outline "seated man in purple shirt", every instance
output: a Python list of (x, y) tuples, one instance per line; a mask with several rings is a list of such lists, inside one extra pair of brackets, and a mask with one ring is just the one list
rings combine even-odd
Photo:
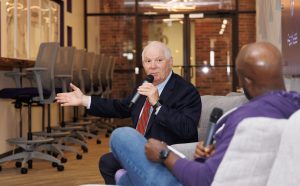
[(148, 141), (134, 130), (129, 128), (121, 128), (114, 131), (111, 137), (111, 148), (114, 155), (121, 163), (126, 170), (120, 177), (117, 183), (120, 185), (173, 185), (186, 185), (209, 186), (213, 181), (214, 177), (234, 134), (236, 128), (243, 119), (251, 117), (256, 117), (289, 118), (290, 115), (300, 108), (300, 94), (293, 92), (286, 92), (282, 74), (282, 58), (279, 50), (270, 43), (262, 42), (248, 44), (240, 50), (236, 62), (238, 76), (246, 96), (251, 101), (226, 114), (217, 123), (217, 127), (214, 137), (215, 143), (214, 148), (204, 149), (201, 142), (197, 146), (195, 157), (206, 154), (207, 158), (205, 162), (191, 161), (180, 157), (168, 149), (166, 144), (160, 141), (153, 139), (149, 139)]

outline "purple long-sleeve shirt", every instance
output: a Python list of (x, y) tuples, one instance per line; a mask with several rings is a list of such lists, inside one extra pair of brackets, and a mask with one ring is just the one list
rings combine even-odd
[(208, 159), (203, 163), (192, 161), (185, 159), (178, 159), (175, 164), (172, 171), (173, 173), (183, 185), (190, 186), (207, 186), (211, 185), (218, 167), (220, 164), (229, 145), (234, 134), (236, 128), (241, 121), (246, 118), (253, 117), (268, 117), (281, 119), (286, 118), (293, 114), (296, 110), (300, 109), (300, 94), (296, 92), (291, 92), (275, 91), (277, 92), (272, 92), (259, 97), (257, 97), (222, 118), (218, 121), (217, 126), (215, 137), (216, 144), (215, 142), (216, 149), (214, 154)]

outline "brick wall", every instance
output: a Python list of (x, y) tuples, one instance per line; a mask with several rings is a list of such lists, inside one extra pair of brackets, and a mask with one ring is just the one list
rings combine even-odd
[[(245, 44), (253, 42), (257, 41), (256, 40), (256, 20), (255, 14), (249, 13), (245, 13), (241, 12), (238, 17), (239, 25), (239, 49)], [(255, 11), (255, 0), (239, 0), (239, 10), (242, 11)]]
[(134, 60), (127, 60), (127, 58), (123, 56), (123, 52), (129, 52), (133, 48), (135, 48), (134, 43), (134, 27), (135, 25), (133, 17), (123, 16), (114, 16), (116, 17), (109, 16), (105, 16), (100, 18), (100, 53), (116, 57), (115, 72), (113, 76), (112, 91), (112, 98), (123, 98), (129, 95), (135, 85), (135, 74), (128, 69), (134, 69), (135, 65)]
[(255, 14), (249, 14), (243, 13), (245, 14), (240, 14), (238, 18), (239, 20), (239, 49), (244, 45), (248, 43), (255, 42), (256, 40), (256, 27)]
[(238, 0), (239, 6), (239, 10), (242, 11), (250, 11), (255, 10), (255, 4), (256, 6), (255, 1), (256, 0)]
[[(207, 18), (195, 22), (196, 46), (196, 65), (203, 65), (203, 61), (205, 60), (209, 63), (210, 38), (212, 37), (216, 38), (215, 49), (215, 63), (216, 67), (210, 69), (210, 73), (205, 75), (202, 71), (202, 68), (197, 68), (196, 74), (197, 78), (196, 86), (202, 95), (209, 94), (224, 95), (231, 91), (232, 85), (232, 72), (234, 69), (230, 68), (231, 72), (228, 76), (226, 67), (227, 63), (227, 48), (231, 48), (231, 30), (232, 24), (230, 18), (223, 36), (219, 35), (219, 32), (223, 19), (215, 18)], [(101, 17), (100, 26), (100, 38), (101, 52), (117, 57), (112, 90), (112, 98), (123, 98), (129, 95), (135, 85), (135, 77), (134, 73), (125, 70), (129, 69), (133, 70), (135, 66), (135, 60), (129, 61), (121, 55), (130, 42), (134, 49), (135, 47), (135, 26), (134, 17), (122, 16), (106, 16)], [(239, 18), (239, 48), (246, 43), (254, 42), (256, 37), (255, 34), (255, 14), (247, 12), (239, 13), (238, 20)], [(102, 10), (105, 12), (115, 12), (119, 9), (125, 10), (115, 1), (107, 1), (102, 2)], [(239, 9), (243, 11), (250, 11), (255, 10), (255, 0), (239, 0)], [(147, 40), (147, 31), (143, 29), (143, 41)], [(146, 28), (144, 24), (143, 28)]]
[[(227, 51), (231, 49), (231, 30), (232, 24), (230, 19), (227, 19), (228, 21), (225, 31), (221, 36), (219, 32), (224, 19), (218, 18), (207, 18), (195, 21), (196, 47), (196, 65), (199, 66), (196, 70), (196, 86), (201, 94), (202, 95), (212, 94), (216, 94), (223, 95), (231, 91), (231, 74), (227, 74), (227, 67), (226, 69), (227, 61)], [(215, 55), (215, 67), (205, 67), (204, 61), (210, 62), (210, 39), (215, 39), (214, 47)], [(209, 68), (209, 72), (206, 73), (202, 72), (203, 68)]]
[[(209, 94), (216, 95), (225, 95), (232, 90), (232, 75), (235, 69), (231, 67), (230, 70), (230, 74), (228, 74), (226, 64), (227, 64), (226, 53), (228, 49), (231, 49), (231, 31), (232, 23), (230, 19), (228, 19), (228, 23), (225, 31), (223, 35), (219, 35), (218, 31), (219, 31), (222, 23), (222, 19), (212, 19), (206, 18), (206, 19), (197, 21), (195, 25), (196, 43), (196, 65), (202, 66), (204, 65), (203, 61), (205, 60), (209, 63), (210, 38), (216, 38), (215, 49), (215, 67), (209, 68), (209, 72), (205, 73), (202, 71), (203, 67), (198, 67), (196, 71), (196, 86), (199, 91), (201, 95), (205, 95)], [(255, 42), (256, 34), (256, 29), (255, 14), (250, 11), (255, 10), (255, 0), (240, 0), (239, 3), (239, 8), (241, 12), (239, 13), (238, 18), (239, 26), (238, 24), (239, 34), (239, 49), (244, 45), (248, 43)], [(229, 65), (233, 65), (232, 60)], [(231, 56), (231, 50), (230, 52), (230, 58)]]

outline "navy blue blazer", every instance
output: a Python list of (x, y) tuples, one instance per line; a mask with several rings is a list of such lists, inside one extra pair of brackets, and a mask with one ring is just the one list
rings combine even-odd
[[(157, 115), (153, 112), (148, 123), (145, 135), (146, 138), (154, 138), (165, 142), (170, 145), (172, 144), (194, 142), (198, 141), (197, 127), (201, 112), (201, 108), (202, 108), (200, 95), (194, 86), (186, 81), (181, 77), (173, 72), (171, 77), (164, 88), (160, 96), (160, 102), (163, 104)], [(131, 117), (133, 122), (133, 127), (136, 128), (140, 113), (145, 102), (146, 96), (141, 96), (130, 110), (128, 106), (137, 89), (135, 89), (131, 96), (123, 100), (109, 99), (105, 99), (93, 96), (92, 97), (90, 110), (88, 108), (88, 113), (92, 115), (104, 117), (123, 118)]]

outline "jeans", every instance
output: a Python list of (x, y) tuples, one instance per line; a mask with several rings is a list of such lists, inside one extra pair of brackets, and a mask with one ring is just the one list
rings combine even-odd
[(115, 130), (111, 135), (110, 146), (113, 154), (117, 160), (121, 163), (123, 168), (127, 171), (120, 179), (117, 184), (127, 186), (133, 185), (140, 186), (177, 186), (182, 185), (166, 167), (160, 163), (156, 163), (149, 161), (145, 155), (144, 148), (145, 143), (146, 144), (147, 140), (133, 128), (123, 127)]

